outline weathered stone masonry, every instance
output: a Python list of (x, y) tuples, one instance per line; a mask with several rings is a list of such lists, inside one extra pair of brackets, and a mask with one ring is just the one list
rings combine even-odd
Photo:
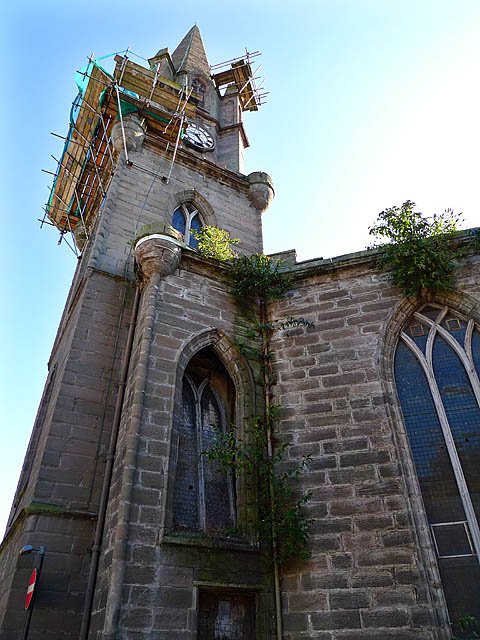
[[(230, 294), (226, 267), (200, 257), (171, 226), (173, 213), (182, 204), (197, 210), (203, 224), (217, 225), (241, 240), (240, 250), (246, 253), (262, 252), (261, 214), (274, 196), (270, 178), (262, 172), (241, 175), (243, 152), (248, 144), (239, 113), (239, 99), (232, 86), (223, 97), (208, 76), (208, 63), (197, 27), (192, 28), (171, 58), (162, 50), (156, 55), (170, 81), (203, 82), (205, 91), (197, 119), (216, 137), (217, 147), (208, 154), (181, 144), (168, 181), (164, 146), (137, 114), (125, 117), (130, 166), (126, 166), (121, 128), (115, 124), (115, 169), (78, 265), (49, 363), (49, 373), (0, 554), (0, 638), (18, 640), (23, 636), (25, 586), (31, 571), (32, 557), (17, 555), (22, 545), (48, 546), (30, 637), (34, 640), (77, 640), (84, 615), (88, 578), (94, 575), (93, 602), (87, 625), (89, 640), (206, 639), (204, 623), (215, 600), (250, 618), (247, 638), (275, 639), (272, 569), (258, 539), (255, 479), (239, 474), (235, 479), (236, 535), (208, 535), (208, 531), (175, 530), (173, 497), (180, 450), (179, 426), (183, 410), (182, 384), (191, 363), (205, 353), (229, 381), (229, 414), (240, 435), (251, 417), (263, 413), (258, 363), (247, 361), (237, 345), (245, 340), (248, 324)], [(275, 396), (282, 408), (276, 436), (289, 443), (288, 454), (292, 463), (309, 454), (312, 461), (299, 489), (313, 494), (306, 508), (313, 521), (311, 559), (287, 563), (281, 570), (283, 640), (414, 640), (448, 640), (451, 635), (435, 552), (393, 378), (393, 359), (401, 330), (426, 300), (406, 300), (375, 267), (375, 255), (368, 252), (296, 264), (294, 251), (277, 255), (292, 279), (286, 300), (269, 306), (271, 320), (302, 316), (315, 324), (310, 328), (291, 328), (277, 334), (273, 342), (276, 375)], [(458, 265), (455, 290), (431, 300), (480, 323), (480, 258), (471, 255)], [(94, 549), (104, 477), (114, 461), (101, 544)], [(110, 439), (117, 423), (118, 433), (114, 456), (108, 457)], [(99, 552), (99, 571), (91, 573), (92, 558)], [(125, 381), (120, 378), (124, 363), (129, 366)]]
[[(291, 269), (295, 283), (286, 300), (272, 308), (273, 319), (288, 315), (301, 316), (315, 323), (314, 328), (286, 330), (275, 342), (278, 400), (284, 408), (278, 429), (280, 437), (290, 443), (289, 454), (293, 461), (310, 454), (312, 461), (301, 488), (313, 491), (308, 513), (314, 518), (311, 562), (293, 563), (284, 570), (282, 581), (287, 638), (450, 638), (439, 576), (393, 381), (393, 357), (399, 331), (422, 300), (405, 300), (375, 268), (375, 258), (366, 252), (329, 261), (302, 262)], [(458, 274), (457, 291), (436, 299), (472, 318), (478, 315), (478, 259), (473, 258), (465, 262)], [(286, 254), (286, 265), (293, 259)]]

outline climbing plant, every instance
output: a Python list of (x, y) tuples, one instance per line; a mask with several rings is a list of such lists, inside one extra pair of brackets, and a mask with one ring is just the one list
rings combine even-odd
[(294, 484), (308, 465), (308, 458), (303, 458), (299, 464), (280, 472), (278, 468), (283, 465), (287, 456), (288, 445), (275, 441), (274, 447), (271, 437), (271, 424), (276, 418), (278, 407), (271, 405), (269, 409), (269, 418), (266, 422), (262, 417), (255, 417), (248, 423), (244, 438), (240, 438), (233, 427), (226, 433), (217, 432), (217, 440), (215, 446), (207, 452), (209, 459), (216, 462), (223, 472), (237, 472), (241, 469), (250, 474), (255, 474), (258, 479), (259, 495), (259, 528), (262, 539), (267, 540), (272, 544), (278, 540), (277, 562), (280, 566), (293, 557), (308, 558), (308, 544), (311, 521), (303, 515), (302, 506), (310, 500), (310, 494), (304, 494), (295, 500), (292, 494)]
[(418, 296), (424, 289), (439, 291), (452, 288), (454, 273), (454, 262), (461, 254), (461, 250), (453, 240), (461, 216), (448, 209), (443, 213), (428, 217), (415, 210), (415, 203), (408, 200), (399, 207), (395, 206), (386, 209), (379, 214), (376, 222), (369, 230), (369, 234), (376, 239), (372, 248), (382, 248), (378, 261), (380, 268), (389, 272), (394, 283), (408, 296)]
[(274, 261), (269, 257), (262, 254), (254, 254), (252, 255), (242, 255), (230, 261), (230, 272), (232, 287), (232, 292), (236, 299), (241, 302), (254, 298), (258, 300), (271, 301), (281, 300), (285, 295), (290, 285), (290, 280), (281, 275), (279, 269), (279, 263)]
[[(289, 445), (274, 438), (274, 428), (282, 408), (273, 401), (273, 388), (276, 382), (272, 362), (271, 340), (277, 331), (296, 326), (313, 326), (303, 318), (288, 318), (282, 322), (270, 322), (267, 316), (267, 302), (284, 299), (289, 283), (279, 271), (279, 265), (262, 253), (248, 256), (240, 256), (229, 261), (232, 292), (246, 314), (249, 322), (247, 336), (256, 347), (249, 355), (255, 357), (259, 365), (264, 396), (264, 415), (256, 416), (248, 423), (244, 438), (240, 438), (233, 428), (225, 434), (218, 433), (216, 444), (207, 454), (211, 460), (215, 460), (222, 471), (234, 472), (243, 469), (256, 475), (259, 489), (259, 527), (261, 536), (272, 544), (274, 565), (278, 567), (294, 557), (305, 558), (309, 556), (308, 546), (312, 520), (307, 517), (302, 507), (311, 499), (309, 491), (298, 496), (294, 493), (295, 484), (307, 467), (310, 459), (306, 456), (295, 464), (287, 463)], [(245, 310), (245, 300), (250, 301), (250, 309), (255, 308), (256, 312), (248, 314)]]
[[(456, 622), (462, 634), (468, 633), (468, 635), (464, 636), (464, 640), (474, 640), (479, 638), (479, 635), (474, 631), (469, 628), (477, 624), (477, 619), (473, 616), (465, 616), (458, 619)], [(456, 636), (452, 636), (452, 640), (462, 640), (462, 639)]]

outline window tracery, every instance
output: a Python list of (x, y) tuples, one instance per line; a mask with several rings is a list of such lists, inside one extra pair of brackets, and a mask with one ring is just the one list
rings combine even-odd
[(192, 203), (184, 203), (177, 207), (173, 213), (172, 222), (172, 226), (181, 233), (183, 234), (185, 243), (194, 248), (198, 248), (198, 241), (193, 232), (200, 231), (203, 225), (199, 212)]
[(448, 308), (430, 304), (414, 314), (409, 324), (401, 333), (395, 356), (395, 379), (411, 450), (436, 553), (443, 585), (451, 617), (458, 618), (468, 610), (468, 615), (480, 615), (480, 603), (472, 595), (480, 577), (480, 531), (478, 521), (480, 514), (480, 385), (478, 374), (480, 362), (480, 333), (473, 320), (467, 320)]
[[(206, 348), (205, 349), (191, 361), (183, 378), (182, 407), (178, 414), (176, 429), (178, 437), (176, 472), (173, 501), (173, 527), (174, 531), (201, 532), (220, 537), (235, 526), (236, 516), (234, 478), (218, 472), (216, 464), (201, 452), (207, 451), (212, 447), (218, 430), (225, 432), (229, 413), (226, 401), (232, 392), (228, 377), (221, 364)], [(212, 364), (214, 371), (207, 371)]]

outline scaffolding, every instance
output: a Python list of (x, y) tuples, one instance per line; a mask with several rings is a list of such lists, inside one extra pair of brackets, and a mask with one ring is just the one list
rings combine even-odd
[(60, 242), (65, 233), (73, 233), (80, 224), (87, 239), (91, 220), (92, 211), (97, 208), (105, 194), (108, 183), (114, 168), (114, 157), (111, 142), (111, 130), (113, 115), (108, 109), (108, 100), (101, 106), (100, 95), (110, 80), (109, 76), (99, 65), (91, 64), (89, 74), (93, 81), (89, 82), (83, 95), (79, 94), (72, 104), (69, 127), (61, 157), (58, 161), (48, 201), (45, 207), (45, 214), (42, 225), (47, 219), (60, 230)]
[[(115, 67), (113, 75), (100, 66), (98, 59), (89, 58), (87, 66), (76, 74), (79, 92), (72, 105), (67, 136), (54, 135), (64, 139), (64, 146), (60, 159), (55, 158), (57, 165), (48, 201), (44, 208), (45, 215), (40, 223), (54, 225), (60, 232), (59, 244), (65, 240), (77, 255), (89, 238), (96, 215), (103, 203), (117, 162), (117, 153), (112, 142), (112, 127), (118, 121), (121, 126), (125, 161), (127, 166), (133, 165), (129, 158), (123, 116), (134, 112), (145, 122), (150, 138), (155, 138), (163, 149), (162, 159), (155, 178), (160, 174), (165, 158), (169, 157), (170, 166), (162, 180), (169, 182), (181, 139), (188, 120), (194, 118), (202, 97), (186, 86), (160, 75), (161, 64), (155, 63), (148, 69), (131, 61), (128, 48), (122, 55), (114, 54)], [(251, 63), (261, 52), (248, 53), (247, 49), (245, 55), (211, 66), (212, 79), (219, 93), (225, 87), (234, 86), (238, 94), (242, 110), (257, 111), (267, 94), (256, 84), (258, 68), (253, 73)], [(73, 245), (66, 240), (67, 234), (72, 234)], [(173, 69), (170, 57), (166, 49), (164, 54)]]
[(258, 66), (256, 70), (252, 72), (252, 60), (262, 54), (258, 51), (250, 53), (246, 48), (245, 55), (240, 57), (232, 59), (210, 66), (213, 81), (219, 91), (228, 86), (235, 86), (238, 93), (241, 107), (243, 111), (257, 111), (260, 105), (265, 104), (265, 98), (269, 92), (262, 91), (264, 88), (258, 74), (261, 65)]
[(149, 134), (164, 140), (165, 154), (171, 153), (171, 164), (167, 180), (170, 175), (182, 133), (188, 119), (195, 116), (197, 105), (201, 98), (185, 87), (159, 75), (157, 69), (149, 70), (131, 61), (127, 56), (115, 55), (116, 66), (112, 76), (95, 61), (90, 58), (86, 69), (76, 73), (85, 81), (86, 87), (81, 89), (72, 106), (67, 137), (51, 134), (66, 140), (60, 159), (56, 159), (57, 167), (41, 224), (51, 224), (60, 231), (59, 244), (68, 233), (73, 235), (73, 249), (76, 254), (89, 237), (96, 214), (103, 202), (117, 161), (117, 155), (112, 142), (112, 127), (118, 120), (121, 124), (126, 164), (131, 166), (128, 156), (123, 119), (125, 114), (134, 113), (146, 121)]

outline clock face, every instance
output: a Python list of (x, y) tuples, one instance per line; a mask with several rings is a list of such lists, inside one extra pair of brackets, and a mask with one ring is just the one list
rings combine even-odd
[(215, 144), (213, 138), (207, 130), (195, 123), (188, 123), (183, 140), (190, 146), (201, 151), (213, 151)]

